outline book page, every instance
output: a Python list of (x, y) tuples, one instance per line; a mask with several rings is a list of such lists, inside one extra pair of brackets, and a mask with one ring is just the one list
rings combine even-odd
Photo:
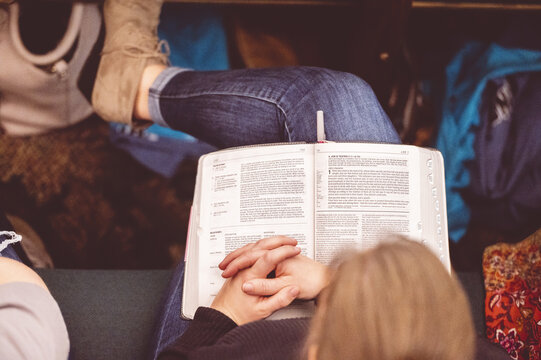
[(201, 182), (201, 199), (199, 211), (198, 243), (199, 249), (199, 305), (208, 306), (223, 284), (221, 272), (217, 266), (228, 253), (251, 242), (275, 235), (285, 235), (295, 238), (304, 255), (313, 257), (313, 205), (314, 199), (313, 176), (313, 149), (307, 143), (296, 145), (279, 145), (242, 148), (221, 151), (207, 155), (200, 163), (203, 168)]
[(421, 208), (419, 192), (419, 153), (417, 148), (403, 145), (352, 143), (325, 143), (316, 145), (316, 164), (315, 259), (327, 265), (343, 250), (352, 247), (364, 249), (375, 246), (384, 234), (397, 233), (412, 237), (421, 237)]
[(442, 155), (439, 151), (424, 149), (420, 149), (419, 164), (419, 170), (421, 186), (421, 211), (422, 223), (420, 223), (422, 234), (421, 242), (430, 247), (448, 270), (451, 271), (447, 222), (446, 201), (445, 195), (444, 164)]

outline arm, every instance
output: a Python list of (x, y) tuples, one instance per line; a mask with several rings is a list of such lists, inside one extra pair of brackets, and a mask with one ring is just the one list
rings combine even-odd
[(28, 267), (22, 263), (8, 258), (0, 257), (0, 285), (1, 285), (13, 282), (25, 282), (37, 285), (44, 289), (48, 291), (48, 290), (45, 284), (38, 274)]
[(182, 335), (163, 351), (159, 354), (158, 359), (163, 360), (174, 359), (178, 360), (183, 359), (188, 359), (191, 355), (196, 354), (204, 348), (212, 347), (219, 339), (237, 326), (229, 317), (218, 311), (209, 308), (199, 307), (196, 312), (193, 320)]
[[(201, 308), (197, 311), (203, 310), (210, 313), (208, 320), (208, 333), (193, 334), (189, 351), (185, 346), (182, 350), (178, 341), (159, 355), (159, 360), (218, 359), (285, 359), (296, 358), (302, 351), (310, 323), (310, 319), (290, 319), (275, 321), (257, 321), (238, 327), (233, 324), (234, 328), (224, 333), (218, 338), (214, 338), (211, 344), (200, 344), (208, 338), (208, 334), (217, 334), (215, 327), (222, 327), (222, 320), (211, 320), (212, 313), (223, 317), (232, 323), (227, 317), (219, 312), (209, 308)], [(192, 345), (197, 343), (201, 345), (196, 347)]]
[(265, 318), (277, 310), (288, 305), (298, 294), (298, 286), (286, 286), (270, 296), (250, 295), (243, 292), (241, 288), (244, 281), (266, 276), (281, 262), (300, 253), (300, 249), (289, 245), (285, 245), (267, 252), (256, 260), (250, 267), (239, 271), (224, 284), (214, 300), (210, 309), (201, 307), (197, 310), (194, 319), (184, 334), (159, 356), (159, 360), (174, 359), (187, 359), (191, 356), (197, 358), (202, 353), (214, 351), (216, 342), (230, 331), (240, 325)]
[(3, 335), (0, 339), (0, 359), (54, 359), (67, 358), (69, 350), (69, 340), (65, 323), (58, 305), (39, 276), (31, 269), (17, 261), (6, 258), (0, 258), (0, 331)]

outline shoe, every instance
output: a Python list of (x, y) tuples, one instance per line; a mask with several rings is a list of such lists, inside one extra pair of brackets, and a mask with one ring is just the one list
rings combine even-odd
[(157, 29), (163, 0), (106, 0), (104, 5), (105, 41), (92, 95), (92, 102), (94, 109), (98, 115), (107, 121), (136, 125), (133, 121), (133, 109), (140, 81), (145, 67), (152, 64), (168, 64), (167, 54), (162, 51), (163, 43), (157, 38)]

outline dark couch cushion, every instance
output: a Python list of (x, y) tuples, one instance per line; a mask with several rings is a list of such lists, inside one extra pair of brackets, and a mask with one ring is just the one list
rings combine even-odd
[(459, 272), (457, 275), (463, 286), (468, 296), (470, 302), (473, 320), (477, 333), (484, 337), (486, 331), (484, 307), (485, 309), (485, 300), (484, 281), (481, 273), (473, 272)]
[(71, 344), (70, 359), (81, 359), (98, 360), (102, 359), (129, 360), (146, 359), (148, 355), (148, 348), (161, 302), (165, 290), (172, 272), (165, 270), (147, 270), (143, 271), (123, 270), (58, 270), (38, 270), (59, 305), (66, 322)]
[[(163, 270), (38, 270), (61, 308), (70, 335), (71, 347), (70, 360), (99, 360), (103, 359), (128, 360), (146, 359), (148, 355), (148, 348), (164, 293), (171, 275), (173, 271)], [(484, 320), (484, 292), (482, 275), (478, 273), (457, 273), (469, 297), (476, 329), (478, 333), (484, 336), (485, 329)]]

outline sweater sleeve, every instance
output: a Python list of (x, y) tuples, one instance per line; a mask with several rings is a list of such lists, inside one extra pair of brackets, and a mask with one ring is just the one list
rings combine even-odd
[(214, 309), (203, 307), (199, 307), (196, 312), (193, 320), (187, 330), (174, 342), (158, 356), (158, 360), (181, 359), (187, 359), (190, 352), (195, 350), (200, 347), (212, 345), (225, 334), (237, 327), (236, 323), (224, 314)]
[(0, 285), (0, 359), (67, 359), (70, 348), (68, 334), (59, 306), (48, 291), (34, 284), (23, 282), (13, 282)]

